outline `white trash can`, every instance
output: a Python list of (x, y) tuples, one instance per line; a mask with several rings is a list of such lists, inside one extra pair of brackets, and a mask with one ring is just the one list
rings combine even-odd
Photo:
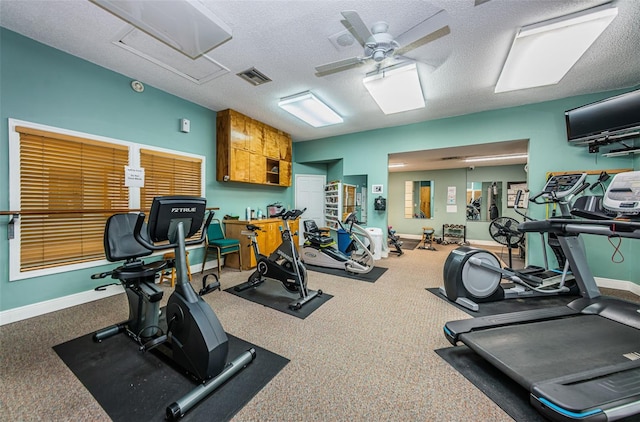
[(366, 230), (372, 239), (374, 243), (374, 247), (372, 251), (375, 260), (380, 260), (382, 257), (382, 252), (383, 232), (381, 228), (369, 227), (371, 228), (366, 228)]

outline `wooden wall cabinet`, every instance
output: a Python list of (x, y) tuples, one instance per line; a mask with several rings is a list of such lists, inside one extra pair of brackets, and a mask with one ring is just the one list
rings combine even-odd
[[(250, 246), (250, 238), (241, 232), (247, 232), (246, 225), (250, 223), (259, 227), (264, 231), (258, 231), (257, 242), (261, 253), (268, 256), (281, 244), (281, 233), (280, 228), (284, 228), (284, 224), (281, 219), (273, 218), (257, 220), (245, 221), (247, 220), (224, 220), (226, 238), (240, 239), (242, 259), (243, 265), (242, 270), (248, 270), (256, 266), (256, 261), (253, 250)], [(299, 238), (297, 234), (299, 227), (299, 220), (289, 221), (289, 225), (294, 238), (294, 242), (297, 247)], [(237, 268), (239, 265), (237, 254), (230, 254), (225, 256), (226, 263), (231, 267)]]
[(221, 181), (231, 181), (249, 183), (285, 186), (291, 186), (291, 174), (292, 148), (290, 135), (263, 123), (259, 122), (231, 109), (228, 109), (217, 113), (217, 161), (216, 180)]

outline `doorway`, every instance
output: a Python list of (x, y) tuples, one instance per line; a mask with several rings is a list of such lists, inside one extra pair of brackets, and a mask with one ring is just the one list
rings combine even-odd
[[(324, 212), (324, 204), (326, 179), (326, 175), (313, 175), (297, 174), (295, 177), (295, 209), (306, 209), (300, 220), (300, 230), (303, 230), (305, 220), (314, 220), (319, 227), (325, 227)], [(304, 244), (304, 235), (299, 236), (299, 244)]]

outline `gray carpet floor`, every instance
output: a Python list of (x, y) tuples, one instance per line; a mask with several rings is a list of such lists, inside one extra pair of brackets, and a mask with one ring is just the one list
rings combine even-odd
[[(234, 417), (235, 421), (511, 421), (510, 417), (433, 351), (449, 346), (442, 333), (443, 323), (470, 317), (424, 289), (441, 286), (443, 262), (454, 245), (438, 246), (438, 251), (406, 250), (404, 254), (377, 261), (375, 265), (389, 268), (375, 284), (309, 271), (309, 288), (321, 290), (335, 296), (303, 320), (224, 292), (216, 292), (204, 297), (216, 313), (227, 332), (290, 359), (289, 364)], [(108, 416), (90, 394), (56, 354), (52, 347), (127, 318), (128, 311), (125, 294), (111, 297), (0, 327), (0, 421), (109, 421)], [(223, 290), (245, 281), (250, 273), (225, 268), (221, 280)], [(201, 279), (196, 275), (192, 283), (199, 289)], [(165, 303), (171, 288), (165, 286)]]

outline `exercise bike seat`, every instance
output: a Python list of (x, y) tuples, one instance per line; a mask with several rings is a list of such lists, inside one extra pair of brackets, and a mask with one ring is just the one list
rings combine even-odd
[(311, 245), (323, 248), (336, 244), (332, 237), (325, 237), (315, 233), (305, 232), (304, 233), (305, 238)]
[(125, 213), (120, 214), (115, 214), (108, 218), (105, 228), (104, 237), (104, 247), (106, 258), (111, 262), (122, 261), (126, 261), (123, 265), (110, 272), (111, 277), (123, 280), (141, 279), (152, 276), (167, 267), (167, 262), (162, 260), (146, 264), (138, 258), (150, 255), (153, 251), (140, 244), (134, 237), (134, 229), (138, 215), (137, 214)]
[(317, 225), (314, 220), (307, 220), (303, 222), (304, 226), (304, 237), (314, 246), (323, 247), (332, 246), (335, 242), (332, 237), (326, 235), (330, 231), (327, 229), (320, 229)]

